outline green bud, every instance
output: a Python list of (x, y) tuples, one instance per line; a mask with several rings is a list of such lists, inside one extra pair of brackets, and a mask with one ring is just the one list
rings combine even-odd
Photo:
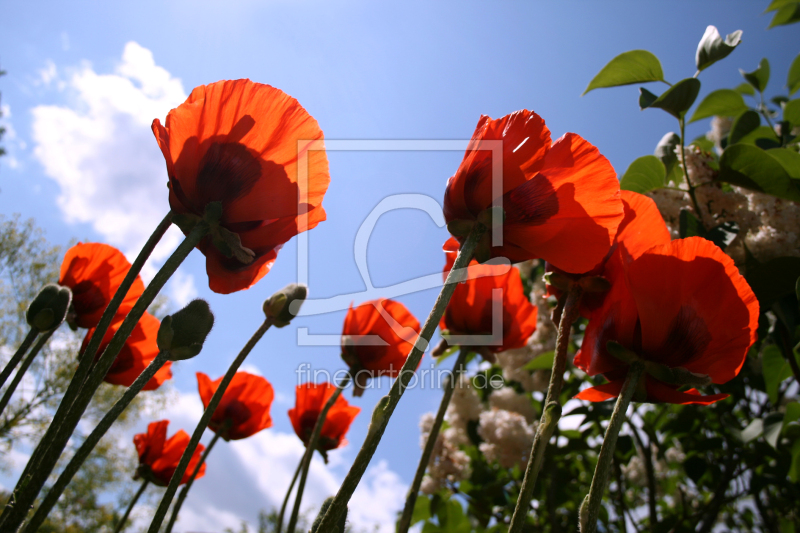
[(213, 327), (214, 317), (207, 302), (201, 299), (195, 299), (182, 309), (172, 315), (165, 317), (160, 326), (157, 339), (159, 350), (169, 352), (168, 359), (172, 361), (189, 359), (199, 354), (202, 349), (204, 341)]
[(30, 304), (27, 311), (26, 316), (27, 321), (30, 326), (41, 332), (49, 331), (58, 327), (65, 318), (71, 303), (72, 293), (68, 287), (62, 287), (56, 284), (47, 284), (41, 290)]
[(280, 328), (289, 324), (299, 311), (300, 307), (307, 296), (308, 290), (305, 285), (292, 283), (282, 289), (274, 294), (267, 300), (263, 303), (263, 310), (267, 318), (273, 319), (273, 325)]
[[(334, 499), (333, 497), (329, 497), (324, 501), (320, 510), (311, 527), (310, 533), (317, 533), (324, 517), (331, 505)], [(348, 509), (346, 507), (332, 533), (344, 533), (346, 522)]]

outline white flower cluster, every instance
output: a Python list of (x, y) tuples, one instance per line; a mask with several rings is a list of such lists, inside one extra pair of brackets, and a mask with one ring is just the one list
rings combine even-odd
[[(686, 164), (689, 177), (695, 187), (695, 194), (702, 213), (702, 222), (708, 229), (731, 220), (739, 225), (739, 236), (725, 249), (739, 267), (743, 267), (745, 260), (745, 245), (758, 261), (763, 262), (779, 257), (788, 256), (800, 257), (800, 205), (762, 193), (733, 186), (726, 192), (719, 183), (713, 181), (716, 173), (709, 163), (714, 159), (695, 146), (690, 146), (686, 149)], [(679, 238), (679, 217), (681, 209), (691, 209), (689, 193), (670, 189), (659, 189), (650, 193), (670, 230), (673, 238)], [(677, 187), (687, 191), (688, 186), (684, 183)]]
[(479, 448), (489, 462), (497, 461), (502, 468), (512, 468), (518, 465), (523, 466), (527, 463), (535, 432), (534, 426), (528, 423), (523, 415), (501, 409), (493, 409), (481, 412), (478, 433), (484, 442), (480, 444)]
[[(447, 481), (453, 483), (469, 478), (471, 471), (471, 462), (469, 456), (458, 448), (458, 444), (451, 441), (450, 437), (455, 433), (448, 430), (439, 434), (429, 463), (427, 467), (427, 473), (421, 484), (421, 491), (426, 494), (433, 494), (445, 486)], [(420, 420), (421, 437), (420, 442), (421, 448), (425, 447), (435, 418), (432, 413), (426, 413)]]
[(536, 412), (533, 406), (529, 395), (517, 393), (512, 387), (504, 387), (492, 392), (489, 397), (489, 403), (490, 407), (508, 411), (522, 415), (528, 423), (532, 423), (536, 416)]
[(537, 391), (541, 392), (546, 390), (549, 382), (550, 370), (540, 370), (531, 372), (522, 367), (537, 357), (555, 349), (556, 329), (550, 317), (550, 309), (547, 303), (544, 283), (538, 279), (534, 284), (532, 292), (533, 301), (538, 310), (537, 326), (527, 345), (521, 348), (501, 352), (497, 354), (497, 362), (503, 371), (503, 376), (506, 381), (518, 381), (526, 391), (531, 392)]

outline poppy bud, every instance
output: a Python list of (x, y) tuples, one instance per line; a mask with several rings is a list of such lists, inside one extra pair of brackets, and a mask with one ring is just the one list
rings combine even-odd
[(26, 314), (26, 318), (29, 325), (39, 331), (42, 332), (51, 330), (59, 326), (66, 316), (72, 299), (72, 291), (67, 287), (62, 287), (56, 284), (47, 284), (40, 291), (29, 306)]
[(571, 281), (567, 276), (560, 272), (554, 271), (546, 272), (543, 277), (543, 280), (546, 284), (566, 292), (569, 288)]
[[(323, 519), (334, 499), (333, 497), (329, 497), (324, 501), (320, 510), (311, 527), (310, 533), (318, 533), (321, 524)], [(346, 506), (333, 533), (343, 533), (345, 530), (348, 508)]]
[(172, 361), (189, 359), (199, 354), (202, 349), (204, 341), (213, 327), (214, 317), (207, 302), (201, 299), (196, 299), (174, 314), (166, 317), (162, 321), (158, 333), (157, 342), (160, 350), (169, 352), (168, 359)]
[(308, 293), (308, 289), (306, 285), (292, 283), (282, 289), (274, 294), (267, 300), (263, 303), (263, 310), (266, 316), (272, 319), (275, 326), (280, 328), (288, 325), (297, 314)]

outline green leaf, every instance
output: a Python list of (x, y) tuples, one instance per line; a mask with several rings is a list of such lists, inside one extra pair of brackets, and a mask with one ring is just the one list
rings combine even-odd
[(714, 150), (715, 146), (714, 142), (709, 139), (704, 135), (700, 135), (691, 142), (692, 145), (696, 146), (705, 152), (711, 152)]
[(783, 109), (783, 120), (789, 121), (795, 126), (800, 126), (800, 99), (795, 99), (786, 103)]
[(764, 438), (773, 448), (777, 448), (778, 440), (783, 426), (784, 414), (779, 412), (771, 413), (764, 418), (764, 430), (763, 432)]
[(783, 356), (779, 348), (774, 345), (769, 345), (764, 348), (762, 359), (762, 370), (768, 396), (771, 403), (776, 404), (778, 400), (778, 392), (780, 383), (791, 376), (792, 372), (789, 363)]
[(411, 524), (415, 524), (418, 522), (426, 520), (431, 517), (430, 505), (430, 501), (428, 497), (422, 495), (417, 498), (412, 515), (412, 519)]
[(737, 144), (748, 144), (753, 146), (757, 146), (764, 150), (767, 150), (779, 147), (780, 145), (778, 138), (773, 129), (768, 126), (759, 126), (759, 127), (751, 131), (737, 140)]
[(751, 96), (755, 96), (755, 91), (751, 85), (747, 83), (742, 83), (735, 88), (734, 89), (735, 91), (741, 94), (746, 94)]
[(698, 236), (702, 237), (706, 231), (699, 219), (688, 209), (683, 209), (680, 211), (679, 222), (679, 233), (681, 238), (685, 238), (689, 237)]
[(656, 56), (650, 52), (643, 50), (632, 50), (621, 54), (612, 59), (591, 81), (584, 92), (584, 95), (594, 89), (657, 81), (664, 81), (662, 68), (660, 62)]
[(690, 456), (684, 461), (683, 466), (687, 475), (692, 481), (696, 483), (700, 480), (707, 470), (708, 465), (705, 459), (697, 456)]
[(785, 427), (794, 422), (800, 420), (800, 402), (796, 402), (787, 403), (784, 417), (783, 422), (784, 427)]
[(726, 57), (740, 44), (741, 40), (742, 31), (738, 30), (726, 36), (725, 40), (722, 39), (716, 27), (709, 24), (698, 46), (696, 54), (696, 64), (699, 72), (718, 61)]
[(738, 234), (740, 229), (738, 224), (732, 221), (728, 221), (717, 226), (708, 231), (703, 237), (717, 245), (720, 249), (725, 250), (728, 245), (735, 239)]
[(741, 94), (733, 90), (727, 89), (720, 89), (708, 94), (700, 103), (689, 121), (689, 123), (716, 115), (725, 116), (736, 117), (748, 109)]
[(728, 144), (729, 146), (736, 143), (743, 137), (760, 126), (760, 116), (756, 111), (748, 110), (738, 116), (738, 117), (732, 124), (728, 137)]
[(779, 257), (766, 262), (747, 267), (745, 278), (758, 299), (762, 309), (768, 308), (775, 301), (795, 290), (796, 281), (800, 274), (800, 257)]
[(791, 179), (800, 180), (800, 153), (784, 148), (775, 148), (767, 151), (768, 154), (774, 158), (777, 159)]
[(457, 346), (452, 346), (448, 347), (446, 351), (437, 357), (435, 359), (435, 366), (439, 366), (443, 361), (455, 354), (460, 350), (460, 346), (456, 345)]
[(659, 158), (653, 155), (648, 155), (640, 157), (633, 161), (624, 174), (620, 181), (620, 188), (623, 190), (628, 190), (643, 194), (649, 191), (663, 187), (665, 184), (666, 171), (665, 166)]
[(796, 3), (799, 0), (773, 0), (769, 5), (765, 11), (765, 13), (778, 10), (783, 7), (790, 4)]
[(789, 478), (792, 482), (797, 483), (800, 479), (800, 440), (796, 440), (793, 445), (791, 453), (792, 455), (792, 459), (789, 471)]
[(542, 370), (548, 370), (552, 368), (553, 363), (555, 355), (555, 351), (550, 351), (540, 355), (532, 360), (526, 364), (523, 368), (529, 371)]
[(796, 3), (786, 5), (778, 10), (775, 14), (768, 28), (772, 28), (778, 26), (791, 24), (800, 21), (800, 2), (794, 2)]
[(759, 92), (763, 93), (768, 83), (770, 75), (770, 67), (767, 58), (762, 58), (757, 69), (748, 73), (741, 69), (740, 72), (747, 82), (755, 88)]
[(641, 95), (639, 101), (640, 108), (643, 109), (650, 107), (660, 108), (680, 119), (693, 104), (699, 92), (701, 85), (700, 81), (694, 78), (687, 78), (676, 83), (661, 95), (654, 99), (654, 94), (644, 88), (640, 88)]
[(789, 90), (789, 94), (790, 96), (800, 88), (800, 54), (798, 54), (792, 62), (788, 72), (787, 79), (787, 86)]
[(787, 96), (780, 95), (771, 98), (770, 101), (776, 105), (782, 108), (784, 104), (785, 104), (790, 100)]
[(727, 148), (720, 159), (720, 171), (718, 177), (720, 181), (767, 193), (777, 197), (800, 202), (800, 189), (784, 169), (781, 163), (767, 152), (757, 147), (746, 144), (735, 144)]
[(745, 444), (750, 442), (756, 439), (762, 434), (763, 430), (763, 420), (756, 417), (740, 434), (740, 438)]

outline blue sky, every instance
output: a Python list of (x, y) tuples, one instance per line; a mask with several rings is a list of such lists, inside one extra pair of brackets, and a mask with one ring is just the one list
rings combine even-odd
[[(385, 4), (362, 2), (76, 2), (8, 3), (0, 20), (0, 66), (9, 73), (0, 79), (8, 155), (0, 160), (0, 213), (35, 217), (53, 243), (66, 244), (72, 238), (108, 242), (131, 254), (167, 210), (166, 171), (148, 125), (154, 117), (162, 118), (196, 86), (222, 79), (245, 77), (280, 88), (297, 99), (317, 119), (328, 140), (468, 140), (481, 113), (495, 118), (525, 107), (542, 115), (556, 138), (573, 130), (600, 148), (621, 175), (634, 158), (651, 153), (664, 133), (678, 129), (674, 118), (658, 110), (638, 111), (636, 86), (596, 91), (580, 98), (591, 77), (615, 55), (634, 48), (648, 49), (661, 58), (666, 78), (673, 82), (693, 75), (695, 48), (708, 23), (724, 34), (743, 29), (743, 43), (729, 58), (701, 73), (702, 94), (742, 82), (738, 69), (753, 70), (767, 56), (773, 69), (768, 94), (782, 92), (788, 65), (797, 53), (797, 26), (766, 30), (770, 17), (760, 15), (767, 2), (744, 1), (688, 2), (408, 2)], [(206, 485), (198, 483), (190, 511), (198, 523), (228, 525), (236, 516), (249, 520), (281, 495), (300, 451), (285, 412), (293, 403), (296, 367), (303, 361), (332, 371), (343, 367), (337, 346), (297, 346), (297, 327), (307, 327), (311, 334), (339, 335), (345, 311), (298, 319), (289, 327), (268, 332), (246, 363), (269, 379), (279, 394), (272, 413), (275, 424), (257, 444), (237, 443), (210, 460)], [(422, 193), (441, 203), (446, 181), (460, 163), (462, 152), (355, 152), (329, 152), (331, 184), (323, 204), (329, 219), (309, 233), (309, 278), (312, 297), (330, 297), (364, 290), (352, 251), (357, 230), (381, 199), (401, 193)], [(298, 276), (296, 240), (285, 245), (272, 272), (251, 290), (221, 297), (208, 291), (202, 255), (193, 252), (166, 293), (177, 303), (195, 294), (209, 301), (218, 321), (200, 357), (176, 365), (174, 385), (181, 395), (169, 414), (188, 429), (197, 410), (195, 371), (218, 377), (261, 321), (260, 302)], [(370, 238), (367, 256), (372, 283), (382, 287), (441, 271), (446, 232), (420, 210), (402, 209), (381, 216)], [(404, 397), (377, 452), (368, 488), (390, 506), (401, 499), (418, 461), (418, 417), (438, 405), (438, 391), (415, 389)], [(353, 402), (364, 410), (349, 434), (350, 446), (338, 453), (329, 472), (317, 465), (319, 480), (310, 500), (317, 501), (336, 488), (363, 438), (372, 406), (390, 385), (385, 379), (382, 387)], [(436, 289), (398, 297), (423, 322), (435, 298)], [(388, 523), (394, 510), (366, 512), (361, 523)], [(214, 501), (210, 488), (230, 484), (229, 497)], [(708, 130), (708, 120), (688, 127), (690, 139)], [(215, 472), (214, 461), (227, 465)]]

